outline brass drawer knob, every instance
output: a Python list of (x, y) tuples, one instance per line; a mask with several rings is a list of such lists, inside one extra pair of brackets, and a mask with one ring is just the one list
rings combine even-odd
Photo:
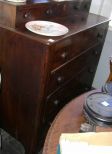
[(91, 88), (88, 87), (83, 88), (86, 90), (84, 91), (87, 91)]
[(46, 12), (47, 15), (52, 15), (53, 12), (52, 9), (48, 9)]
[(30, 18), (31, 17), (31, 13), (29, 12), (28, 12), (24, 14), (24, 18)]
[(74, 9), (77, 10), (81, 9), (80, 8), (80, 5), (76, 4), (75, 6), (74, 4)]
[(87, 3), (84, 5), (84, 9), (87, 10), (88, 10), (90, 5), (91, 4)]
[(58, 78), (57, 76), (57, 81), (58, 83), (62, 83), (64, 81), (64, 77), (60, 76)]
[(101, 40), (103, 38), (103, 34), (102, 33), (98, 33), (97, 36), (98, 40)]
[(94, 70), (91, 68), (89, 68), (88, 71), (90, 73), (94, 73)]
[(58, 100), (56, 100), (53, 102), (56, 107), (58, 105), (60, 101)]
[(97, 56), (99, 52), (96, 50), (92, 53), (96, 56)]
[(61, 55), (61, 56), (64, 60), (67, 56), (67, 52), (63, 52)]

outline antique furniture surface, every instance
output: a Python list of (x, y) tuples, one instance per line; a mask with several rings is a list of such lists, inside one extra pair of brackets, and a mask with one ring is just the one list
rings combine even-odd
[(20, 26), (25, 24), (27, 21), (40, 19), (40, 20), (44, 19), (49, 20), (53, 20), (60, 17), (68, 17), (72, 14), (79, 14), (82, 12), (88, 12), (89, 8), (90, 8), (91, 0), (79, 0), (69, 1), (69, 3), (65, 1), (55, 2), (57, 1), (49, 0), (43, 0), (39, 1), (35, 0), (30, 0), (25, 3), (13, 3), (2, 0), (0, 2), (0, 23), (12, 27), (20, 27)]
[[(0, 98), (0, 126), (21, 142), (24, 146), (27, 154), (33, 154), (42, 144), (44, 138), (47, 130), (58, 111), (71, 99), (85, 91), (91, 89), (95, 73), (102, 49), (104, 43), (109, 21), (108, 19), (100, 16), (89, 13), (89, 9), (91, 2), (90, 0), (79, 0), (62, 2), (52, 1), (28, 1), (25, 3), (14, 3), (0, 0), (0, 69), (1, 75)], [(35, 34), (27, 30), (24, 25), (27, 22), (32, 20), (45, 20), (57, 22), (68, 27), (69, 31), (66, 35), (58, 37), (48, 37)]]
[[(61, 110), (55, 118), (49, 130), (45, 141), (43, 150), (43, 154), (56, 154), (58, 143), (59, 145), (59, 138), (62, 133), (78, 133), (80, 129), (81, 125), (87, 121), (84, 116), (83, 109), (83, 105), (85, 101), (87, 96), (91, 93), (96, 92), (98, 92), (98, 90), (94, 90), (94, 91), (87, 92), (77, 97), (71, 101), (62, 109)], [(104, 127), (96, 126), (96, 132), (103, 131), (112, 131), (112, 127)]]

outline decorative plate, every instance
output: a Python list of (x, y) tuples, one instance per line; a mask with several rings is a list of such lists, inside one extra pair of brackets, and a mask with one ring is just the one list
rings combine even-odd
[(69, 30), (68, 29), (66, 26), (53, 22), (47, 21), (29, 21), (31, 22), (27, 22), (25, 25), (26, 28), (32, 32), (38, 34), (48, 36), (57, 36), (66, 35), (64, 34), (68, 33)]

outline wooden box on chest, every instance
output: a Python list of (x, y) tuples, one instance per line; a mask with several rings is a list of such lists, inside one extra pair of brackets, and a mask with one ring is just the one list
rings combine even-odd
[(53, 1), (49, 1), (45, 3), (45, 1), (44, 1), (40, 3), (39, 2), (32, 5), (32, 3), (33, 2), (29, 1), (26, 3), (19, 3), (19, 4), (11, 2), (7, 2), (3, 0), (4, 1), (0, 1), (0, 23), (14, 28), (15, 27), (20, 27), (26, 23), (27, 22), (33, 20), (51, 20), (55, 20), (60, 17), (66, 17), (66, 18), (72, 14), (82, 13), (81, 12), (83, 11), (87, 13), (90, 7), (91, 0), (76, 0), (68, 2), (63, 2), (63, 1), (56, 3), (58, 2)]
[[(53, 119), (59, 111), (69, 100), (82, 93), (91, 89), (94, 77), (107, 32), (109, 20), (103, 17), (88, 13), (91, 1), (87, 0), (85, 1), (79, 0), (81, 1), (61, 2), (53, 2), (55, 1), (40, 3), (28, 2), (24, 4), (18, 4), (0, 1), (0, 64), (0, 68), (2, 80), (1, 79), (0, 108), (0, 123), (1, 127), (10, 133), (24, 145), (27, 154), (34, 154), (39, 147), (42, 137), (46, 134), (45, 129), (49, 127)], [(55, 21), (68, 27), (69, 31), (66, 35), (58, 37), (48, 37), (35, 34), (27, 30), (23, 25), (28, 21), (37, 19)], [(12, 17), (10, 13), (12, 9), (14, 13)]]

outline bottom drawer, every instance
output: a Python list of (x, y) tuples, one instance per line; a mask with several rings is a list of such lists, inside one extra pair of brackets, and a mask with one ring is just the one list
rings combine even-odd
[(62, 107), (67, 103), (73, 98), (86, 91), (90, 90), (91, 88), (92, 83), (91, 74), (90, 75), (90, 79), (88, 78), (89, 82), (86, 82), (89, 84), (85, 84), (87, 83), (85, 82), (84, 81), (86, 77), (86, 75), (88, 76), (88, 73), (84, 73), (88, 70), (84, 70), (84, 72), (83, 72), (82, 72), (66, 84), (59, 90), (53, 94), (48, 96), (46, 101), (45, 110), (45, 116), (44, 116), (46, 120), (51, 119), (52, 122), (53, 119)]

